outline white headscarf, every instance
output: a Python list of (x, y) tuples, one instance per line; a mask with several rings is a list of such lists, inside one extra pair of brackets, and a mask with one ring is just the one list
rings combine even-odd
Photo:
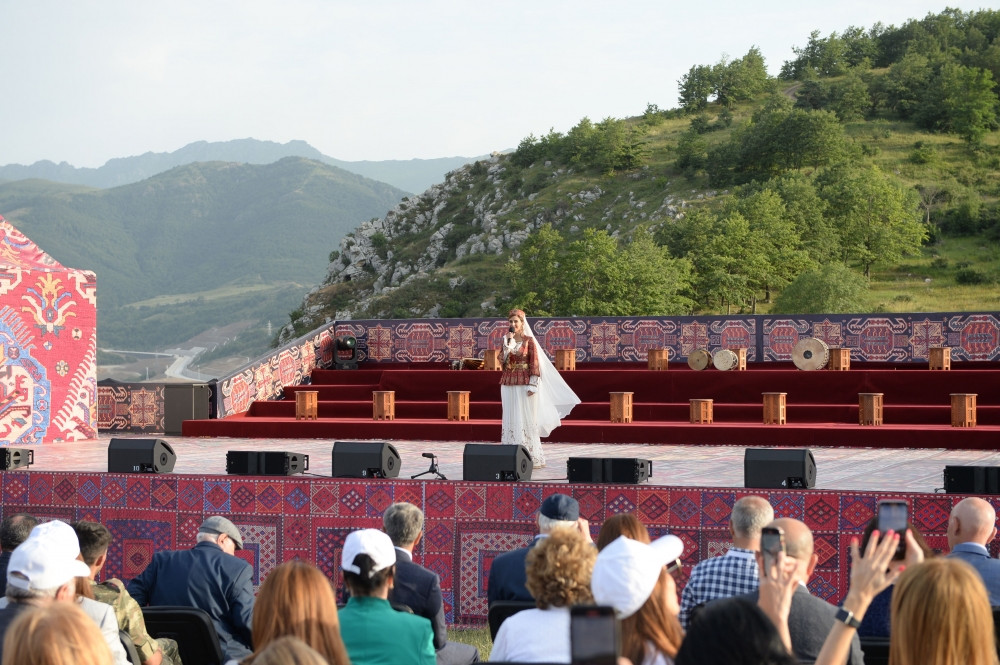
[(581, 400), (568, 385), (549, 359), (545, 351), (535, 337), (529, 323), (521, 310), (514, 310), (523, 321), (523, 335), (532, 339), (536, 346), (539, 365), (539, 384), (536, 389), (539, 400), (537, 415), (538, 432), (540, 437), (546, 437), (551, 433)]

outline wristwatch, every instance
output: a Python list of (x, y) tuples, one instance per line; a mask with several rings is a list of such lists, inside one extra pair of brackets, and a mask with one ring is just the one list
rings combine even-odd
[(857, 629), (861, 626), (861, 622), (856, 618), (852, 612), (842, 607), (839, 607), (834, 618), (851, 628)]

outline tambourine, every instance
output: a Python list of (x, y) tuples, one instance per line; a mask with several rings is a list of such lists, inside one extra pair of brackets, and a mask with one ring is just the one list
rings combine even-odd
[(704, 349), (698, 349), (689, 354), (687, 361), (689, 368), (696, 370), (703, 370), (708, 366), (712, 359), (710, 353)]
[(829, 346), (824, 342), (816, 338), (804, 338), (797, 343), (792, 351), (792, 359), (797, 368), (801, 370), (816, 370), (825, 368), (829, 360)]

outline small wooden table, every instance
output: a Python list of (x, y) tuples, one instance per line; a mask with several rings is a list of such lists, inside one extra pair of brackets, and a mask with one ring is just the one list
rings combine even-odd
[(731, 351), (737, 355), (737, 365), (731, 369), (736, 369), (738, 371), (747, 371), (747, 348), (732, 348)]
[(937, 347), (929, 349), (929, 370), (951, 370), (951, 351), (950, 347)]
[(576, 349), (560, 349), (555, 351), (555, 366), (558, 371), (574, 371), (576, 368)]
[(859, 393), (859, 424), (864, 425), (879, 426), (883, 424), (883, 401), (884, 393)]
[(303, 419), (318, 419), (318, 391), (296, 391), (295, 394), (296, 407), (295, 411), (296, 415), (296, 420)]
[(951, 399), (951, 423), (952, 427), (976, 427), (977, 423), (977, 394), (961, 393), (954, 393), (950, 395)]
[(394, 408), (394, 399), (395, 391), (373, 391), (373, 420), (394, 420), (395, 415)]
[(610, 421), (620, 423), (631, 423), (633, 420), (633, 392), (610, 392)]
[(669, 349), (666, 348), (662, 349), (652, 349), (648, 351), (648, 369), (656, 371), (667, 370), (669, 366)]
[(499, 351), (495, 349), (487, 349), (484, 354), (484, 361), (483, 370), (500, 370), (502, 369), (499, 357)]
[(782, 425), (786, 424), (786, 397), (787, 393), (783, 392), (762, 392), (763, 400), (763, 424), (775, 424)]
[(694, 424), (701, 423), (713, 423), (713, 399), (690, 399), (690, 423)]
[(848, 371), (850, 368), (850, 349), (846, 348), (829, 348), (829, 355), (828, 369), (836, 371)]
[(469, 413), (470, 395), (470, 391), (447, 391), (448, 399), (447, 419), (450, 421), (468, 421), (470, 418)]

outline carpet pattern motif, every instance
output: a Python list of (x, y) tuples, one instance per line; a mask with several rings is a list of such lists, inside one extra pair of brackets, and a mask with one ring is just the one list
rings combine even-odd
[[(393, 501), (408, 501), (422, 507), (426, 514), (425, 535), (414, 559), (440, 574), (449, 623), (481, 625), (487, 615), (486, 588), (489, 568), (495, 555), (528, 543), (534, 533), (534, 516), (543, 498), (561, 489), (576, 497), (595, 537), (602, 521), (610, 515), (631, 510), (648, 525), (653, 536), (672, 533), (684, 540), (686, 569), (703, 558), (718, 555), (728, 547), (728, 518), (735, 500), (751, 492), (742, 488), (707, 489), (634, 485), (541, 485), (534, 483), (494, 483), (388, 480), (377, 482), (348, 479), (296, 477), (254, 477), (37, 472), (9, 471), (0, 476), (3, 516), (25, 510), (46, 519), (102, 521), (115, 535), (104, 575), (128, 580), (136, 576), (159, 550), (191, 547), (200, 521), (212, 514), (225, 514), (241, 528), (246, 547), (237, 554), (253, 565), (257, 587), (276, 564), (295, 557), (313, 561), (341, 588), (340, 556), (346, 534), (355, 529), (381, 526), (381, 515)], [(848, 583), (847, 549), (852, 537), (859, 535), (881, 499), (900, 498), (909, 502), (912, 520), (933, 549), (947, 549), (945, 532), (949, 511), (960, 495), (821, 491), (790, 492), (757, 490), (774, 505), (776, 515), (801, 519), (814, 531), (819, 562), (810, 586), (813, 593), (836, 602)], [(1000, 509), (1000, 497), (989, 499)]]

